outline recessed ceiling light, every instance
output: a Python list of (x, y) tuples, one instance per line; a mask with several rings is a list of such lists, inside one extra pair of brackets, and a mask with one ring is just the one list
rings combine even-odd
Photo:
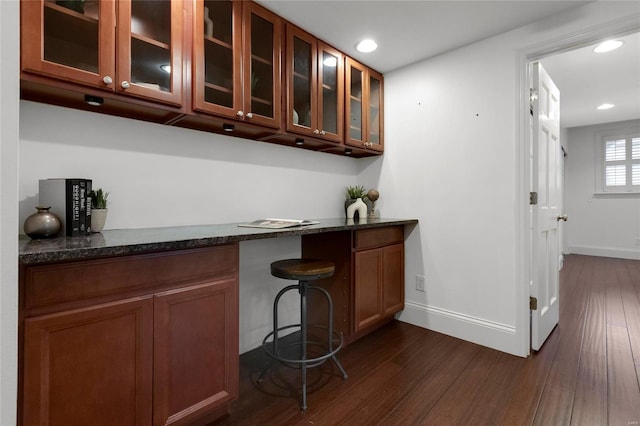
[(605, 103), (597, 107), (598, 110), (606, 110), (614, 107), (615, 105), (607, 103)]
[(376, 42), (370, 39), (365, 39), (360, 42), (359, 42), (357, 46), (357, 50), (364, 53), (368, 53), (373, 51), (376, 50), (377, 46)]
[(601, 43), (594, 48), (593, 51), (597, 53), (602, 53), (611, 51), (616, 49), (620, 47), (623, 43), (622, 41), (616, 40), (608, 40)]

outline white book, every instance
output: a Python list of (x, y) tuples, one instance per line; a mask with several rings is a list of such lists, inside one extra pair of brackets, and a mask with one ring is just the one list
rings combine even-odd
[(239, 224), (238, 226), (243, 227), (266, 228), (273, 229), (277, 229), (318, 224), (318, 221), (303, 220), (295, 219), (286, 219), (268, 218), (252, 221), (253, 222)]

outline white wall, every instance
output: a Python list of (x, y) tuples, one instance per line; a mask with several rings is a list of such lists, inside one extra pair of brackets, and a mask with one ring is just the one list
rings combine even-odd
[[(323, 218), (343, 216), (343, 187), (356, 183), (356, 159), (348, 158), (116, 117), (21, 101), (20, 106), (20, 224), (37, 206), (38, 179), (73, 176), (92, 178), (94, 187), (101, 187), (110, 192), (109, 214), (105, 229), (118, 229), (248, 221), (263, 217)], [(271, 321), (270, 311), (272, 298), (285, 283), (270, 276), (269, 265), (272, 260), (300, 255), (300, 240), (296, 238), (245, 242), (241, 243), (240, 306), (241, 353), (259, 346)], [(292, 315), (296, 314), (297, 302), (292, 295), (284, 309)]]
[[(528, 281), (521, 278), (526, 266), (519, 256), (523, 223), (517, 217), (528, 210), (526, 193), (518, 187), (524, 172), (516, 166), (524, 163), (525, 148), (519, 145), (523, 131), (519, 128), (516, 103), (520, 99), (525, 102), (528, 87), (522, 87), (522, 94), (517, 91), (522, 72), (519, 66), (523, 52), (536, 52), (561, 39), (567, 44), (576, 43), (582, 34), (605, 28), (620, 28), (619, 22), (638, 21), (638, 5), (631, 2), (594, 2), (583, 7), (412, 65), (385, 75), (385, 154), (382, 159), (362, 161), (358, 180), (376, 181), (381, 193), (381, 209), (384, 215), (418, 217), (420, 230), (408, 236), (406, 251), (406, 308), (398, 318), (405, 321), (511, 353), (525, 356), (529, 348), (522, 336), (528, 336), (527, 294), (524, 290)], [(425, 293), (415, 290), (415, 275), (424, 275), (426, 279)]]
[(15, 1), (0, 1), (0, 77), (0, 425), (16, 425), (17, 375), (17, 324), (18, 290), (17, 282), (18, 258), (16, 231), (18, 227), (17, 191), (18, 133), (18, 107), (19, 89), (16, 83), (19, 78), (19, 3)]
[[(635, 2), (595, 2), (573, 12), (493, 38), (388, 74), (385, 81), (385, 153), (384, 158), (357, 160), (270, 145), (28, 103), (20, 102), (20, 197), (2, 192), (3, 209), (19, 201), (21, 222), (36, 204), (37, 179), (53, 176), (87, 176), (112, 193), (112, 205), (107, 227), (117, 228), (240, 221), (268, 215), (319, 217), (342, 215), (342, 187), (355, 183), (381, 189), (380, 211), (387, 217), (417, 217), (421, 223), (408, 237), (406, 250), (407, 308), (400, 319), (512, 353), (524, 354), (515, 341), (518, 331), (529, 326), (516, 319), (517, 253), (519, 200), (517, 196), (518, 133), (516, 111), (519, 52), (540, 43), (580, 33), (638, 13)], [(277, 244), (264, 240), (241, 245), (241, 251), (255, 259), (255, 264), (241, 264), (242, 298), (264, 290), (267, 260), (279, 249), (284, 254), (298, 250), (297, 241)], [(11, 323), (18, 305), (15, 296), (2, 294), (2, 328), (14, 334), (3, 340), (3, 355), (16, 353), (15, 328)], [(17, 44), (18, 11), (2, 9), (2, 35)], [(260, 336), (258, 325), (242, 301), (241, 322), (245, 335)], [(3, 382), (2, 406), (12, 415), (16, 381)], [(2, 244), (14, 244), (16, 223), (3, 225)], [(414, 276), (426, 274), (426, 293), (415, 292)], [(18, 56), (3, 53), (2, 62), (19, 63)], [(1, 159), (4, 187), (5, 167), (16, 158)], [(15, 109), (15, 94), (2, 109)], [(1, 285), (18, 287), (14, 276)], [(2, 364), (3, 376), (13, 376)]]
[(640, 132), (640, 120), (627, 121), (590, 126), (577, 127), (568, 129), (569, 155), (566, 159), (567, 172), (565, 193), (566, 209), (569, 219), (566, 225), (569, 253), (633, 259), (640, 259), (640, 194), (595, 195), (596, 189), (596, 152), (601, 134), (623, 134), (631, 131)]

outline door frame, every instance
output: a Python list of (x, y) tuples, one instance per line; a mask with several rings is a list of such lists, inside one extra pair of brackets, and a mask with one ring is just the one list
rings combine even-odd
[(532, 143), (530, 131), (529, 90), (531, 82), (530, 63), (540, 60), (548, 56), (573, 50), (613, 37), (619, 37), (640, 31), (640, 25), (635, 16), (616, 20), (607, 24), (523, 48), (517, 52), (516, 101), (516, 168), (517, 172), (516, 191), (518, 202), (516, 208), (516, 244), (517, 248), (516, 269), (517, 284), (516, 289), (516, 351), (523, 356), (529, 356), (531, 335), (529, 301), (529, 289), (533, 265), (530, 230), (532, 225), (529, 201), (529, 193), (532, 184), (531, 180), (530, 153)]

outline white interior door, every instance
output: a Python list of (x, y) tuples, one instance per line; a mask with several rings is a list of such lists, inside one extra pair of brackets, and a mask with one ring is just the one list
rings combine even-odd
[(537, 300), (537, 308), (531, 311), (531, 345), (533, 350), (539, 350), (559, 320), (559, 262), (560, 248), (559, 227), (561, 199), (561, 166), (562, 152), (559, 137), (559, 107), (560, 95), (559, 91), (540, 63), (532, 63), (533, 88), (539, 99), (533, 102), (532, 133), (532, 149), (533, 153), (532, 176), (533, 191), (537, 193), (537, 203), (532, 206), (533, 225), (532, 236), (532, 278), (530, 286), (530, 295)]

